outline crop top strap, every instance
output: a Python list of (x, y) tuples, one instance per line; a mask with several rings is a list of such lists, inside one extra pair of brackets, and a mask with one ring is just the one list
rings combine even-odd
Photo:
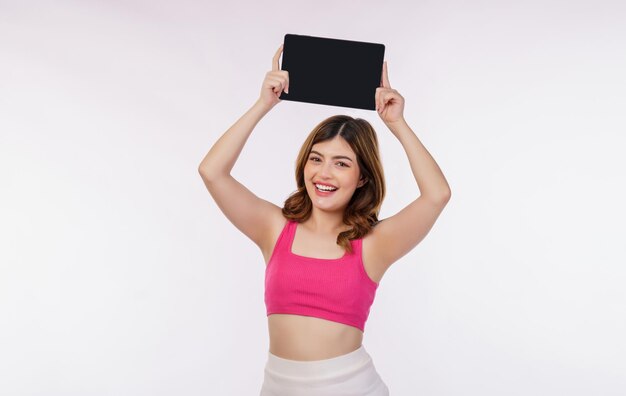
[(348, 256), (351, 256), (360, 259), (362, 254), (362, 239), (360, 238), (358, 239), (350, 240), (349, 242), (351, 243), (352, 249), (352, 254)]
[(294, 239), (297, 225), (297, 222), (293, 220), (288, 220), (288, 222), (286, 226), (285, 235), (283, 243), (284, 243), (286, 249), (289, 249)]

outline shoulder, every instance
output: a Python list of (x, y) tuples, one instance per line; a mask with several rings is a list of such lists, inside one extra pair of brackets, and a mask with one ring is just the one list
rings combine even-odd
[(276, 240), (283, 230), (292, 220), (285, 218), (282, 212), (278, 212), (273, 216), (271, 217), (269, 226), (268, 231), (270, 239)]
[(361, 252), (363, 264), (366, 271), (375, 282), (380, 282), (383, 276), (389, 267), (389, 264), (385, 262), (379, 253), (377, 246), (377, 238), (376, 225), (380, 223), (382, 219), (373, 224), (373, 228), (366, 235), (362, 237), (361, 246)]
[(265, 254), (272, 251), (279, 237), (283, 230), (288, 224), (291, 221), (283, 216), (281, 209), (270, 216), (269, 222), (263, 244), (262, 243), (261, 249)]

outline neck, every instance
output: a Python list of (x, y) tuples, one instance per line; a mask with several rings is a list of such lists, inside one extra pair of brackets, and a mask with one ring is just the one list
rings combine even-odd
[(338, 233), (346, 230), (346, 226), (343, 222), (343, 213), (333, 213), (317, 211), (314, 209), (310, 217), (306, 222), (308, 227), (312, 232), (322, 234), (338, 234)]

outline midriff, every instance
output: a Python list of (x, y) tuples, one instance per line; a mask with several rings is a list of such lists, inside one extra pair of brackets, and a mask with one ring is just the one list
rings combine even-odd
[(355, 327), (314, 317), (286, 314), (270, 314), (268, 318), (268, 324), (270, 343), (269, 351), (276, 356), (286, 359), (303, 361), (320, 360), (332, 358), (352, 352), (361, 346), (363, 338), (363, 332)]

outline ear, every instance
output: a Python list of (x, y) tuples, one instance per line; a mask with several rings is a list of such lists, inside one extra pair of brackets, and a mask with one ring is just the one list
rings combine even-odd
[(357, 188), (359, 188), (363, 186), (363, 185), (367, 183), (367, 178), (361, 178), (357, 186)]

